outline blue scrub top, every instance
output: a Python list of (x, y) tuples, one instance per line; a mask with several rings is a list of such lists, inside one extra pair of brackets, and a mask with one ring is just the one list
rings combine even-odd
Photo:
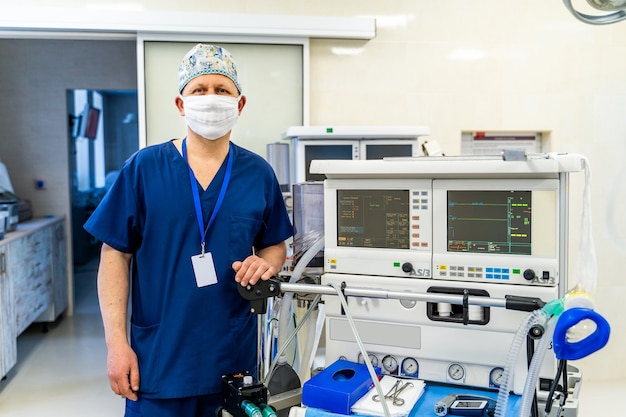
[[(190, 184), (188, 165), (171, 141), (142, 149), (129, 158), (121, 169), (120, 175), (84, 227), (93, 236), (120, 251), (133, 254), (131, 277), (131, 344), (138, 356), (141, 382), (140, 391), (145, 398), (177, 398), (221, 392), (221, 375), (229, 373), (256, 369), (257, 347), (256, 317), (250, 313), (249, 303), (239, 296), (231, 264), (237, 260), (243, 260), (252, 253), (252, 245), (257, 250), (283, 242), (292, 235), (293, 230), (273, 168), (260, 156), (233, 144), (230, 152), (234, 152), (231, 178), (221, 207), (206, 237), (206, 251), (212, 254), (218, 279), (217, 284), (198, 288), (192, 268), (191, 257), (200, 253), (201, 244), (192, 193), (197, 187)], [(206, 226), (215, 205), (224, 177), (226, 165), (226, 160), (200, 199)]]

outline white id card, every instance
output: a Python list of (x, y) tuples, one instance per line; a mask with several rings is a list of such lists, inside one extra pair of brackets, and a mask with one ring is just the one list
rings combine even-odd
[(211, 253), (207, 252), (205, 253), (196, 255), (191, 257), (194, 273), (198, 287), (202, 287), (217, 284), (217, 277)]

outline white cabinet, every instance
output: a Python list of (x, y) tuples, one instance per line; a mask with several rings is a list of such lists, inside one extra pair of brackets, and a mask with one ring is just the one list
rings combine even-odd
[(68, 305), (67, 255), (65, 231), (65, 221), (60, 221), (50, 226), (49, 240), (51, 249), (51, 256), (50, 273), (51, 271), (50, 301), (48, 307), (37, 319), (37, 321), (50, 322), (55, 321), (59, 316), (63, 312), (67, 309)]
[(0, 378), (5, 376), (9, 371), (17, 362), (17, 349), (15, 325), (15, 317), (11, 293), (11, 287), (9, 279), (7, 264), (8, 258), (8, 245), (0, 245)]
[(47, 309), (51, 301), (52, 279), (51, 267), (52, 263), (50, 228), (46, 227), (29, 233), (21, 239), (16, 240), (10, 243), (10, 248), (8, 267), (13, 293), (13, 301), (15, 305), (16, 328), (18, 336)]
[(16, 338), (35, 321), (54, 321), (68, 306), (65, 219), (57, 217), (32, 220), (18, 225), (17, 231), (5, 234), (5, 239), (0, 242), (0, 377), (4, 377), (16, 363)]

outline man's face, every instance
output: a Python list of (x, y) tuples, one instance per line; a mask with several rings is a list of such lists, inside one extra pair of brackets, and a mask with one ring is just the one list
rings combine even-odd
[[(191, 79), (181, 92), (181, 96), (203, 95), (207, 95), (211, 94), (228, 96), (236, 98), (240, 96), (237, 88), (234, 82), (229, 78), (220, 74), (204, 74)], [(180, 96), (176, 96), (175, 101), (176, 105), (182, 117), (185, 115), (183, 102)], [(240, 115), (246, 103), (246, 96), (242, 95), (239, 99), (238, 106), (239, 113)]]

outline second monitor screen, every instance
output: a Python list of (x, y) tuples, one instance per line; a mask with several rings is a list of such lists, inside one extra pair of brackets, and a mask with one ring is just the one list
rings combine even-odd
[(514, 254), (531, 255), (531, 191), (507, 191), (493, 190), (483, 191), (449, 190), (447, 194), (447, 217), (448, 251), (455, 252)]

